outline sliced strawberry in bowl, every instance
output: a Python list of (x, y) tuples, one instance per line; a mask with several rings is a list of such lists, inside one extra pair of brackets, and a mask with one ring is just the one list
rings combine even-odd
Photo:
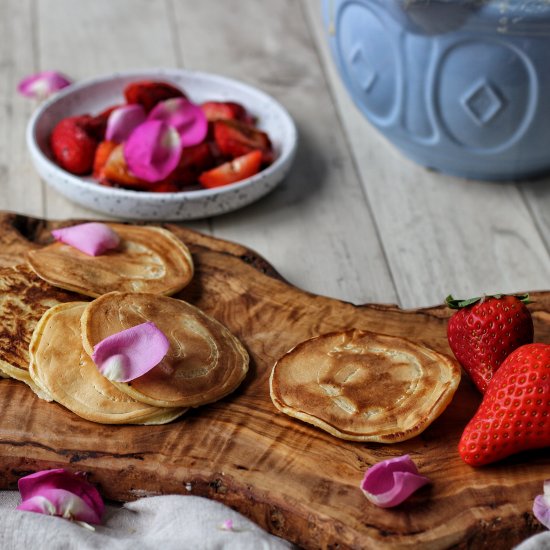
[(217, 120), (213, 126), (213, 133), (215, 141), (221, 153), (231, 158), (236, 158), (255, 150), (260, 150), (262, 153), (262, 164), (267, 165), (272, 164), (274, 156), (272, 145), (268, 135), (264, 132), (236, 120)]
[(261, 150), (256, 150), (236, 158), (217, 167), (208, 171), (202, 173), (199, 178), (199, 182), (206, 188), (214, 188), (223, 186), (243, 180), (252, 176), (258, 173), (261, 167), (263, 154)]
[(181, 90), (166, 82), (158, 81), (139, 81), (128, 84), (125, 88), (124, 93), (127, 103), (132, 104), (141, 104), (147, 113), (150, 111), (160, 102), (169, 99), (179, 97), (187, 98)]
[(241, 104), (234, 102), (209, 101), (201, 104), (201, 107), (208, 121), (213, 122), (219, 120), (237, 120), (249, 125), (255, 125), (255, 119)]
[(77, 116), (64, 118), (56, 125), (51, 134), (50, 139), (50, 146), (54, 157), (57, 163), (63, 168), (69, 172), (76, 175), (85, 175), (91, 173), (98, 141), (90, 131), (89, 128), (93, 118), (88, 114)]

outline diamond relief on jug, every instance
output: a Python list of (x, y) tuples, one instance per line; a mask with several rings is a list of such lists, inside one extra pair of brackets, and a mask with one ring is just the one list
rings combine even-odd
[[(532, 124), (537, 100), (537, 77), (531, 62), (521, 51), (501, 41), (476, 39), (450, 43), (442, 51), (437, 64), (435, 85), (432, 98), (440, 129), (457, 146), (476, 154), (484, 154), (502, 152), (516, 144), (525, 134)], [(516, 86), (509, 86), (510, 78), (524, 84)]]
[(475, 82), (473, 86), (467, 89), (465, 94), (460, 99), (460, 103), (465, 110), (480, 127), (489, 124), (501, 111), (505, 106), (505, 101), (500, 98), (504, 96), (500, 92), (484, 78)]
[(336, 32), (336, 52), (339, 58), (343, 78), (354, 91), (353, 96), (358, 106), (372, 123), (380, 127), (388, 127), (397, 120), (402, 96), (402, 72), (399, 57), (399, 48), (394, 39), (396, 31), (392, 22), (383, 8), (374, 1), (368, 5), (357, 1), (351, 1), (343, 4), (338, 12), (335, 26)]

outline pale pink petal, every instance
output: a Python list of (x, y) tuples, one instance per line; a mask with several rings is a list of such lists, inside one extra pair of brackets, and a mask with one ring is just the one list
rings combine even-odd
[(108, 250), (117, 248), (120, 242), (120, 238), (115, 231), (105, 224), (97, 222), (90, 222), (59, 229), (52, 230), (52, 234), (56, 240), (74, 247), (88, 255), (95, 256), (102, 254)]
[[(104, 503), (99, 493), (95, 487), (86, 480), (83, 474), (75, 474), (63, 469), (55, 469), (37, 472), (19, 479), (18, 486), (22, 499), (22, 504), (36, 497), (47, 496), (49, 491), (56, 490), (62, 490), (70, 493), (81, 499), (85, 504), (93, 513), (93, 519), (89, 520), (81, 518), (76, 519), (93, 523), (99, 523), (104, 510)], [(48, 506), (43, 501), (42, 506)]]
[(73, 493), (64, 489), (45, 489), (43, 492), (23, 501), (17, 508), (18, 510), (27, 511), (66, 518), (93, 524), (99, 524), (101, 521), (101, 516), (81, 498)]
[(533, 512), (538, 521), (548, 529), (550, 529), (550, 479), (544, 481), (544, 494), (537, 496), (534, 500), (533, 508)]
[(42, 100), (65, 87), (69, 86), (72, 82), (67, 77), (60, 73), (55, 71), (44, 71), (26, 77), (20, 81), (17, 88), (18, 92), (26, 97)]
[(138, 126), (132, 133), (124, 145), (124, 157), (132, 174), (145, 181), (154, 182), (162, 180), (168, 176), (177, 166), (181, 155), (182, 147), (182, 141), (176, 129), (159, 120), (149, 120)]
[(173, 98), (158, 103), (148, 116), (148, 120), (160, 120), (175, 128), (180, 135), (183, 147), (187, 147), (199, 144), (205, 139), (208, 129), (208, 121), (201, 107), (184, 98)]
[(234, 529), (234, 525), (233, 520), (229, 519), (227, 519), (221, 524), (220, 529), (225, 530), (231, 531)]
[(114, 109), (109, 116), (106, 129), (105, 140), (121, 143), (127, 139), (136, 127), (143, 123), (147, 117), (144, 108), (139, 104), (130, 104)]
[(391, 507), (400, 504), (419, 488), (430, 482), (429, 479), (419, 474), (417, 468), (408, 455), (403, 456), (381, 462), (368, 469), (360, 486), (361, 489), (367, 498), (373, 503), (381, 507)]
[(94, 346), (92, 358), (102, 374), (111, 380), (121, 382), (127, 382), (139, 377), (154, 368), (164, 357), (168, 351), (170, 344), (163, 332), (158, 329), (154, 323), (147, 322), (114, 334), (106, 338)]

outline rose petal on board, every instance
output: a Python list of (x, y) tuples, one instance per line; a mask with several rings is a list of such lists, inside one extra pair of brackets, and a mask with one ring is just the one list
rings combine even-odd
[(424, 476), (420, 475), (415, 465), (408, 455), (383, 461), (375, 465), (368, 469), (360, 486), (367, 499), (378, 506), (383, 507), (392, 507), (401, 503), (422, 486), (427, 484), (431, 481)]
[(160, 181), (168, 176), (177, 166), (181, 155), (182, 147), (182, 140), (176, 129), (160, 120), (148, 120), (135, 129), (124, 144), (124, 157), (132, 174), (143, 180), (150, 182)]
[(147, 116), (143, 107), (139, 104), (132, 104), (119, 107), (113, 110), (110, 114), (107, 123), (105, 137), (106, 140), (121, 143), (128, 139), (132, 132), (141, 124), (145, 121)]
[(544, 481), (543, 487), (544, 493), (535, 497), (533, 507), (533, 512), (538, 521), (548, 529), (550, 529), (550, 479)]
[[(85, 479), (83, 474), (75, 474), (63, 469), (55, 469), (37, 472), (19, 479), (18, 486), (22, 499), (18, 509), (34, 511), (56, 515), (62, 515), (71, 510), (84, 513), (87, 519), (73, 515), (74, 519), (91, 523), (100, 523), (104, 510), (104, 503), (97, 489)], [(50, 491), (64, 491), (83, 501), (85, 508), (77, 500), (69, 500), (67, 495), (60, 493), (56, 496)], [(64, 510), (61, 514), (57, 514), (57, 509)], [(63, 506), (58, 508), (58, 504)], [(51, 513), (55, 509), (56, 513)], [(30, 509), (34, 507), (38, 509)]]
[(89, 222), (68, 227), (52, 230), (52, 234), (56, 240), (69, 245), (91, 256), (96, 256), (102, 254), (108, 250), (117, 248), (120, 242), (120, 238), (116, 232), (106, 224), (95, 222)]
[(146, 322), (114, 334), (106, 338), (94, 346), (92, 357), (100, 372), (110, 380), (120, 382), (128, 382), (145, 374), (157, 365), (164, 357), (168, 351), (170, 344), (163, 332), (159, 330), (153, 322)]
[(56, 92), (72, 84), (72, 81), (62, 74), (56, 71), (44, 71), (22, 78), (17, 87), (17, 91), (22, 95), (30, 98), (42, 100)]
[(208, 121), (201, 107), (183, 98), (173, 98), (158, 103), (148, 116), (148, 120), (160, 120), (175, 128), (180, 135), (183, 147), (188, 147), (199, 144), (205, 139), (208, 129)]

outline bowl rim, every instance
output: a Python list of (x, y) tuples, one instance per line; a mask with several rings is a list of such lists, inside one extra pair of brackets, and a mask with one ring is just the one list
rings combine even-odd
[[(77, 187), (90, 191), (92, 187), (100, 195), (113, 198), (131, 198), (138, 201), (157, 202), (161, 203), (173, 200), (199, 200), (234, 192), (253, 186), (260, 181), (275, 174), (293, 160), (297, 147), (298, 135), (295, 122), (284, 106), (276, 99), (262, 90), (244, 82), (215, 73), (179, 68), (156, 68), (148, 69), (119, 71), (106, 75), (102, 75), (81, 80), (61, 90), (48, 99), (33, 112), (27, 124), (26, 133), (26, 142), (32, 156), (49, 167), (57, 177), (63, 177)], [(281, 120), (290, 137), (273, 163), (253, 176), (237, 182), (215, 188), (173, 192), (153, 192), (103, 186), (86, 176), (77, 176), (61, 168), (46, 155), (38, 144), (36, 136), (36, 127), (39, 121), (49, 109), (63, 99), (88, 87), (117, 79), (140, 78), (169, 78), (175, 75), (201, 79), (240, 88), (249, 93), (260, 97), (274, 106), (277, 116)]]

